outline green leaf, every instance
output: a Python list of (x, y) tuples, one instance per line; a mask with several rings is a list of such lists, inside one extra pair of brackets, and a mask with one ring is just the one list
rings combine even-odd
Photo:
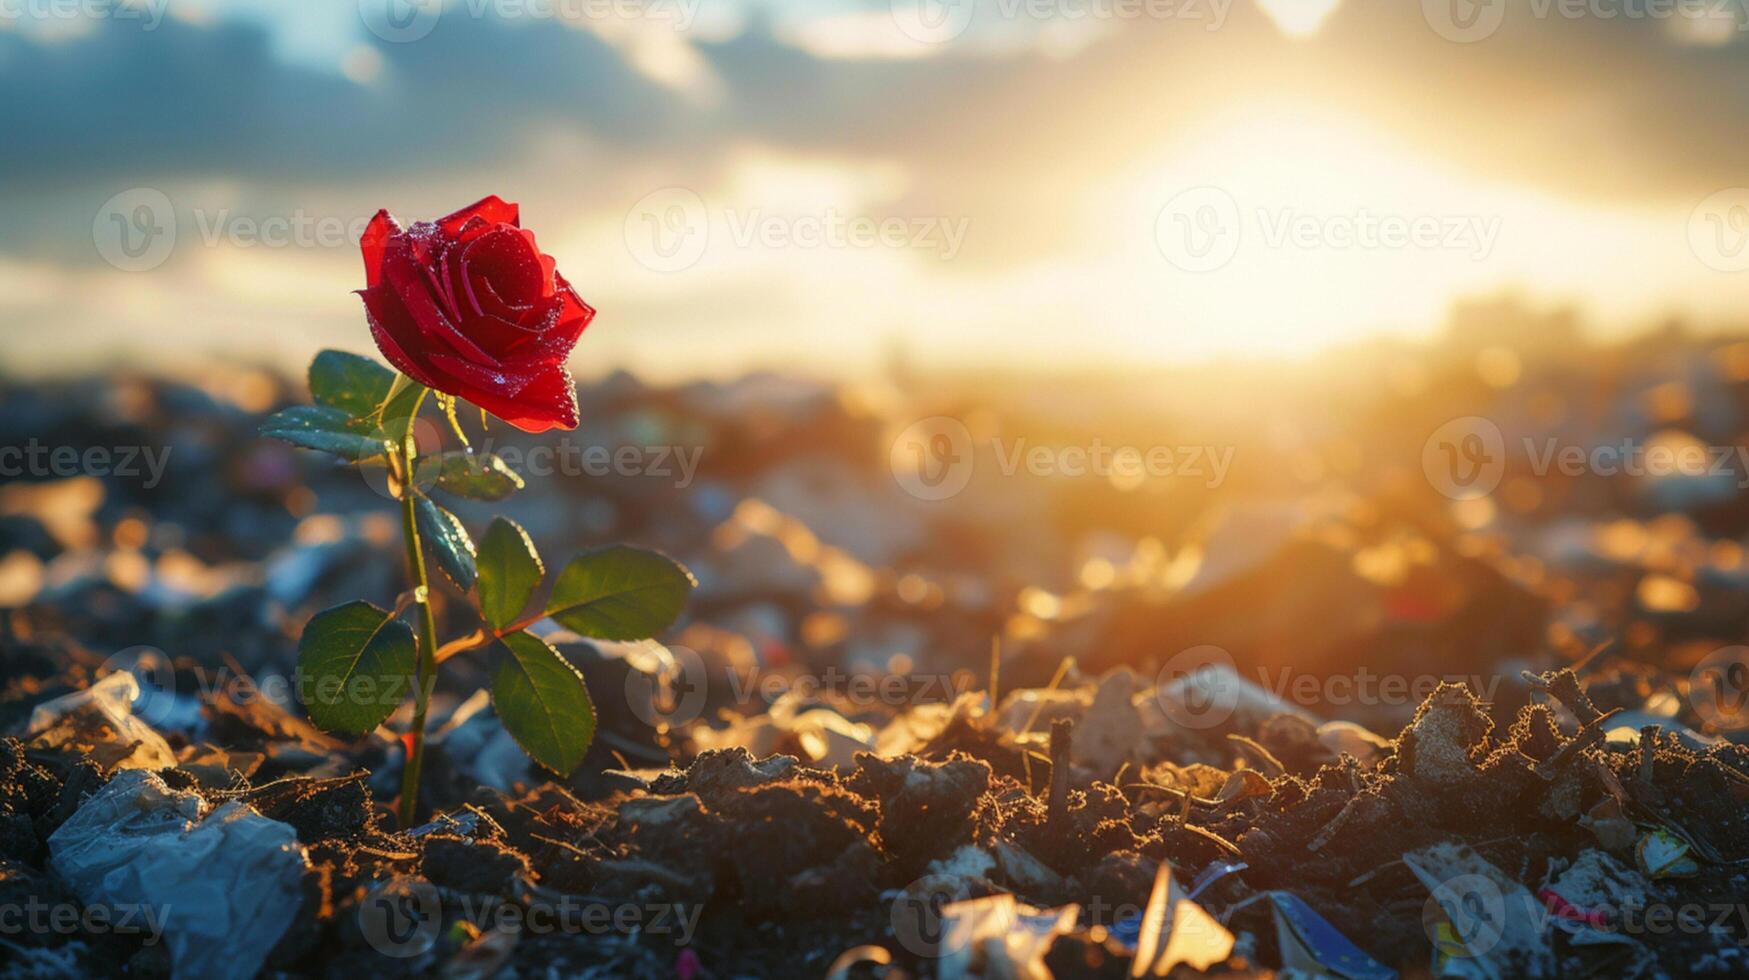
[(595, 713), (581, 674), (550, 645), (528, 633), (518, 632), (503, 637), (500, 644), (509, 654), (496, 672), (491, 685), (494, 709), (508, 732), (532, 759), (562, 776), (568, 776), (582, 761), (595, 733)]
[(298, 693), (316, 726), (326, 730), (361, 734), (373, 730), (410, 694), (418, 654), (412, 630), (385, 610), (363, 601), (354, 601), (320, 612), (307, 623), (300, 640)]
[(384, 454), (385, 441), (371, 435), (368, 427), (354, 421), (344, 410), (330, 406), (298, 405), (278, 412), (264, 420), (259, 430), (262, 435), (280, 439), (301, 447), (330, 453), (354, 462)]
[(416, 519), (421, 538), (444, 572), (464, 592), (472, 587), (476, 578), (475, 547), (465, 528), (455, 516), (426, 497), (420, 495), (416, 500)]
[(482, 618), (496, 631), (512, 624), (527, 606), (545, 571), (536, 549), (525, 530), (513, 521), (498, 516), (490, 525), (481, 541), (478, 552), (478, 592)]
[(438, 489), (464, 497), (477, 500), (496, 501), (504, 499), (525, 486), (522, 477), (516, 473), (496, 454), (464, 451), (448, 451), (437, 457), (438, 473), (436, 485)]
[(696, 581), (686, 568), (661, 553), (624, 546), (616, 546), (574, 558), (559, 574), (546, 613), (580, 635), (609, 640), (633, 640), (652, 637), (677, 620)]
[(369, 358), (337, 350), (323, 350), (310, 364), (308, 380), (313, 399), (318, 405), (340, 409), (354, 418), (368, 418), (386, 401), (397, 374)]

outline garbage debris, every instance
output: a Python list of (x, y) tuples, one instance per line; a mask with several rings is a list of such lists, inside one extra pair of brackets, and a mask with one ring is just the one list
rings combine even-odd
[[(115, 935), (5, 936), (7, 964), (85, 975), (182, 973), (182, 957), (264, 975), (941, 975), (945, 970), (1107, 978), (1152, 970), (1462, 976), (1744, 973), (1749, 924), (1727, 920), (1650, 939), (1619, 927), (1622, 908), (1736, 902), (1749, 853), (1749, 656), (1734, 648), (1749, 631), (1749, 503), (1669, 481), (1575, 479), (1533, 472), (1516, 447), (1553, 434), (1574, 444), (1682, 431), (1724, 447), (1749, 430), (1749, 350), (1688, 337), (1659, 352), (1715, 379), (1693, 416), (1648, 415), (1650, 359), (1634, 348), (1570, 349), (1548, 364), (1526, 356), (1516, 385), (1464, 394), (1387, 379), (1302, 393), (1320, 409), (1372, 392), (1348, 417), (1313, 428), (1299, 415), (1227, 417), (1209, 398), (1180, 413), (1150, 403), (1128, 431), (1237, 447), (1229, 484), (1193, 491), (1162, 481), (973, 479), (959, 496), (921, 502), (893, 480), (893, 433), (936, 413), (1034, 444), (1112, 437), (1114, 417), (1062, 412), (1062, 392), (992, 393), (941, 408), (937, 385), (794, 384), (771, 376), (666, 387), (619, 374), (583, 386), (580, 442), (706, 449), (689, 484), (640, 476), (533, 482), (514, 498), (519, 522), (556, 549), (632, 537), (684, 560), (702, 580), (689, 620), (650, 648), (548, 636), (587, 678), (600, 723), (588, 759), (566, 782), (533, 767), (492, 714), (490, 649), (447, 665), (433, 698), (425, 807), (406, 830), (392, 820), (408, 717), (354, 740), (317, 732), (296, 700), (295, 640), (306, 619), (343, 596), (393, 607), (406, 584), (383, 486), (256, 439), (253, 422), (271, 402), (303, 399), (294, 382), (253, 373), (256, 409), (241, 411), (228, 378), (130, 379), (120, 400), (81, 380), (0, 386), (0, 445), (54, 432), (69, 445), (173, 445), (161, 488), (97, 477), (0, 486), (0, 728), (0, 822), (0, 887), (65, 894), (110, 881), (141, 891), (221, 869), (241, 827), (260, 885), (224, 894), (223, 932), (168, 916), (164, 944)], [(1512, 450), (1496, 494), (1456, 501), (1427, 486), (1420, 453), (1435, 427), (1468, 415), (1493, 419)], [(95, 806), (132, 787), (145, 808), (103, 848), (68, 848), (64, 832), (90, 833)], [(441, 579), (429, 599), (446, 637), (478, 628)], [(1404, 379), (1470, 373), (1471, 350), (1458, 363), (1394, 353)], [(135, 875), (208, 840), (224, 840), (200, 864)], [(934, 941), (907, 943), (894, 915), (916, 908)], [(493, 429), (494, 450), (528, 450), (533, 442)], [(269, 857), (266, 843), (303, 850), (306, 866)], [(948, 908), (965, 940), (943, 961)], [(175, 658), (104, 656), (151, 645)]]
[(1691, 854), (1691, 845), (1665, 828), (1658, 828), (1642, 834), (1635, 851), (1636, 861), (1641, 871), (1654, 879), (1674, 877), (1689, 877), (1698, 873), (1699, 865)]
[(1443, 842), (1403, 856), (1402, 860), (1429, 890), (1428, 908), (1433, 942), (1432, 975), (1474, 978), (1540, 977), (1554, 974), (1554, 960), (1543, 936), (1536, 930), (1533, 912), (1538, 906), (1529, 891), (1465, 845)]
[(1142, 916), (1133, 965), (1130, 972), (1131, 977), (1164, 977), (1181, 965), (1195, 970), (1206, 971), (1227, 959), (1234, 947), (1235, 937), (1213, 917), (1183, 892), (1172, 875), (1169, 865), (1162, 862), (1156, 875), (1152, 891)]
[(252, 976), (288, 929), (303, 900), (301, 883), (307, 864), (292, 827), (266, 818), (236, 800), (210, 809), (198, 794), (172, 790), (154, 773), (134, 769), (120, 772), (98, 793), (85, 801), (48, 839), (49, 864), (86, 905), (140, 910), (158, 918), (177, 977)]
[(1265, 894), (1273, 909), (1279, 955), (1286, 970), (1309, 976), (1326, 976), (1355, 980), (1394, 980), (1397, 972), (1380, 964), (1327, 922), (1309, 905), (1291, 892), (1271, 891)]
[(1549, 874), (1538, 895), (1553, 918), (1553, 926), (1565, 933), (1574, 946), (1608, 947), (1627, 951), (1626, 959), (1612, 958), (1619, 965), (1622, 976), (1644, 975), (1652, 969), (1656, 957), (1641, 938), (1624, 932), (1623, 914), (1652, 904), (1646, 881), (1604, 853), (1593, 848), (1582, 853), (1570, 866), (1562, 867), (1564, 861), (1551, 862)]
[(949, 904), (941, 911), (946, 930), (937, 971), (940, 980), (963, 980), (974, 977), (1011, 977), (1017, 980), (1047, 980), (1051, 975), (1042, 961), (1054, 938), (1071, 930), (1079, 910), (1074, 904), (1051, 910), (1036, 909), (1017, 902), (1011, 893)]
[(116, 672), (88, 688), (38, 705), (32, 712), (25, 734), (33, 736), (33, 747), (82, 752), (108, 766), (138, 769), (160, 769), (176, 765), (176, 756), (162, 736), (132, 712), (140, 693), (140, 685), (130, 672)]

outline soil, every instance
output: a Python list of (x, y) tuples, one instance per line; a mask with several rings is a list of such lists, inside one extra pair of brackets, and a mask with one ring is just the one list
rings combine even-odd
[[(1268, 903), (1245, 901), (1269, 889), (1292, 891), (1381, 962), (1413, 975), (1429, 965), (1428, 892), (1401, 856), (1433, 843), (1460, 841), (1531, 890), (1553, 869), (1601, 847), (1632, 868), (1635, 834), (1594, 816), (1611, 808), (1635, 824), (1676, 829), (1701, 858), (1692, 877), (1642, 879), (1647, 901), (1719, 907), (1749, 892), (1749, 752), (1732, 744), (1700, 752), (1653, 728), (1628, 749), (1598, 738), (1609, 717), (1568, 670), (1530, 678), (1539, 696), (1503, 728), (1464, 686), (1442, 685), (1372, 764), (1312, 750), (1290, 722), (1268, 718), (1230, 767), (1206, 766), (1207, 741), (1161, 742), (1147, 764), (1107, 774), (1068, 763), (1072, 724), (1054, 725), (1049, 756), (972, 711), (911, 752), (888, 760), (862, 753), (840, 772), (736, 748), (704, 751), (681, 768), (621, 775), (622, 787), (585, 799), (550, 781), (503, 793), (479, 786), (417, 832), (398, 831), (366, 768), (327, 778), (296, 774), (288, 746), (340, 746), (261, 705), (204, 704), (213, 732), (264, 760), (248, 775), (220, 760), (162, 771), (171, 787), (195, 790), (213, 805), (235, 798), (294, 828), (309, 857), (302, 907), (265, 965), (270, 975), (409, 976), (465, 967), (487, 975), (824, 976), (847, 949), (874, 944), (906, 975), (933, 975), (932, 951), (908, 942), (892, 908), (911, 890), (945, 882), (957, 899), (1011, 892), (1031, 906), (1081, 905), (1081, 926), (1052, 945), (1046, 963), (1057, 976), (1121, 976), (1130, 958), (1110, 928), (1145, 905), (1160, 861), (1185, 884), (1216, 861), (1244, 862), (1245, 868), (1215, 879), (1197, 900), (1244, 939), (1222, 973), (1280, 969)], [(44, 870), (45, 840), (108, 775), (82, 744), (100, 731), (67, 741), (0, 739), (0, 896), (70, 902)], [(384, 888), (436, 889), (444, 918), (429, 949), (410, 957), (383, 956), (360, 927), (359, 905)], [(696, 936), (655, 928), (501, 933), (481, 926), (482, 909), (574, 911), (592, 906), (696, 915)], [(1672, 973), (1741, 970), (1742, 917), (1730, 917), (1719, 932), (1662, 935), (1654, 950), (1659, 966)], [(115, 935), (23, 937), (27, 943), (80, 944), (72, 957), (82, 971), (162, 975), (163, 951)], [(1621, 947), (1556, 947), (1563, 974), (1621, 967)], [(28, 650), (8, 657), (16, 678), (37, 669)], [(867, 962), (847, 975), (877, 975)]]

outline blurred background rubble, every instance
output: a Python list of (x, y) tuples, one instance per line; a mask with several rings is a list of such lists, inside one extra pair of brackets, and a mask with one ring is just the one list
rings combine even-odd
[[(264, 413), (305, 396), (301, 381), (260, 368), (3, 382), (0, 461), (17, 469), (0, 487), (0, 760), (16, 799), (0, 808), (1, 881), (49, 895), (42, 859), (89, 904), (160, 895), (153, 874), (111, 881), (90, 841), (136, 806), (189, 829), (236, 852), (236, 888), (303, 889), (302, 915), (275, 918), (236, 953), (285, 969), (372, 963), (385, 947), (355, 923), (379, 896), (438, 885), (458, 930), (414, 963), (692, 971), (698, 958), (824, 974), (833, 957), (922, 955), (884, 916), (907, 907), (918, 881), (947, 881), (945, 920), (965, 941), (930, 964), (938, 977), (1015, 969), (1101, 976), (1099, 963), (1317, 964), (1362, 947), (1401, 967), (1451, 923), (1403, 914), (1454, 874), (1479, 875), (1511, 900), (1530, 894), (1504, 867), (1533, 867), (1539, 902), (1593, 916), (1598, 874), (1632, 899), (1728, 895), (1749, 852), (1743, 748), (1749, 713), (1745, 542), (1749, 537), (1749, 340), (1668, 330), (1626, 343), (1516, 346), (1514, 322), (1541, 317), (1504, 302), (1459, 308), (1439, 344), (1376, 343), (1297, 364), (1237, 363), (1207, 372), (1028, 377), (925, 374), (896, 358), (879, 377), (834, 383), (773, 374), (663, 386), (618, 373), (581, 384), (582, 428), (535, 439), (494, 426), (470, 436), (530, 479), (501, 506), (555, 553), (622, 540), (672, 553), (701, 583), (670, 635), (634, 644), (583, 641), (549, 621), (534, 626), (585, 674), (599, 717), (596, 739), (580, 771), (555, 787), (498, 724), (485, 689), (490, 650), (451, 662), (435, 695), (420, 828), (390, 832), (408, 709), (363, 739), (335, 739), (311, 727), (294, 695), (296, 638), (312, 614), (353, 597), (391, 606), (405, 586), (393, 511), (379, 473), (341, 466), (255, 434)], [(681, 950), (624, 936), (605, 946), (482, 933), (456, 895), (492, 894), (526, 908), (559, 896), (652, 894), (709, 905), (704, 936)], [(167, 945), (31, 946), (64, 972), (204, 957), (200, 917), (170, 919)], [(1576, 953), (1538, 933), (1498, 953), (1588, 969), (1617, 954), (1667, 966), (1636, 942)], [(1214, 919), (1184, 946), (1098, 904), (1112, 898)], [(1674, 955), (1735, 969), (1734, 941), (1694, 935)], [(443, 637), (474, 629), (468, 604), (446, 591), (436, 602)], [(758, 833), (767, 817), (805, 829), (795, 840)], [(177, 851), (163, 874), (198, 876), (202, 864)], [(420, 431), (428, 451), (456, 436), (435, 420)], [(485, 521), (487, 505), (456, 504), (463, 522)]]
[[(702, 583), (685, 621), (660, 645), (566, 645), (587, 673), (606, 721), (596, 760), (659, 766), (685, 746), (785, 747), (817, 760), (874, 745), (887, 718), (988, 686), (995, 645), (1001, 692), (1055, 685), (1070, 692), (1120, 666), (1134, 672), (1136, 694), (1215, 659), (1312, 718), (1394, 732), (1439, 678), (1469, 680), (1507, 719), (1528, 698), (1519, 671), (1570, 662), (1600, 643), (1628, 708), (1656, 700), (1692, 731), (1718, 734), (1720, 717), (1700, 717), (1688, 686), (1696, 665), (1749, 630), (1743, 448), (1749, 420), (1749, 342), (1669, 330), (1621, 344), (1514, 345), (1519, 322), (1546, 316), (1502, 302), (1459, 307), (1440, 344), (1380, 343), (1330, 354), (1310, 365), (1232, 364), (1215, 381), (1196, 372), (1031, 379), (924, 375), (897, 359), (879, 379), (835, 384), (760, 373), (734, 381), (652, 386), (622, 372), (582, 385), (583, 428), (545, 443), (499, 427), (485, 431), (492, 449), (537, 472), (505, 508), (556, 553), (621, 539), (664, 550), (691, 566)], [(286, 710), (296, 635), (311, 614), (348, 596), (390, 605), (402, 586), (393, 514), (379, 481), (253, 434), (261, 414), (303, 396), (298, 380), (241, 368), (205, 374), (8, 382), (0, 394), (0, 445), (69, 449), (79, 468), (101, 449), (109, 466), (21, 475), (0, 485), (0, 589), (10, 721), (78, 685), (61, 667), (149, 655), (200, 672), (207, 689), (257, 684), (268, 706)], [(1565, 471), (1550, 451), (1708, 446), (1706, 472)], [(1478, 418), (1500, 433), (1488, 484), (1470, 492), (1441, 475), (1440, 433)], [(1070, 470), (1063, 455), (1028, 463), (1031, 449), (1102, 446), (1135, 454), (1167, 446), (1179, 468)], [(471, 766), (487, 765), (470, 727), (479, 668), (446, 672), (438, 701)], [(472, 629), (463, 603), (439, 603), (446, 636)], [(154, 676), (198, 699), (203, 684), (166, 665)], [(1412, 693), (1373, 690), (1385, 676), (1430, 682)], [(952, 482), (944, 495), (918, 478), (931, 468)]]

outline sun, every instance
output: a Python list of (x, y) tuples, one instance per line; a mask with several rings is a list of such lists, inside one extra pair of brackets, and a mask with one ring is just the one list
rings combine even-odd
[(1291, 37), (1302, 38), (1316, 34), (1324, 21), (1339, 5), (1340, 0), (1257, 0), (1258, 5), (1284, 33)]

